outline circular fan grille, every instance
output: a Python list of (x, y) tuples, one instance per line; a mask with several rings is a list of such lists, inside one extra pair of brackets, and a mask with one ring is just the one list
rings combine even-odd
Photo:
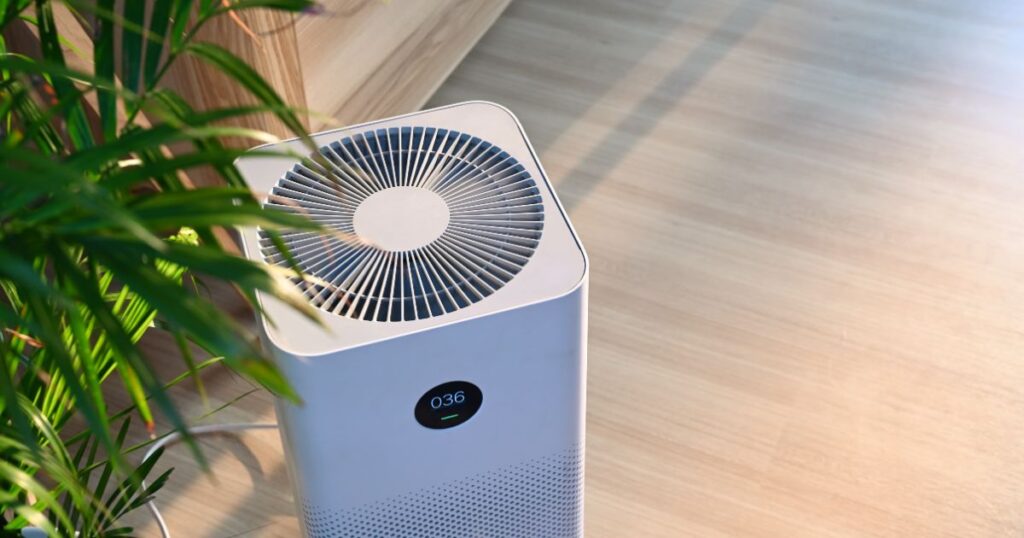
[[(480, 301), (505, 285), (525, 266), (537, 246), (543, 227), (543, 204), (536, 183), (517, 160), (491, 143), (466, 134), (438, 128), (409, 127), (364, 132), (326, 145), (301, 164), (296, 164), (274, 187), (266, 205), (310, 217), (335, 233), (327, 235), (300, 231), (281, 233), (281, 239), (307, 277), (292, 279), (315, 306), (335, 314), (356, 319), (391, 322), (422, 319), (446, 314)], [(264, 230), (259, 231), (262, 254), (268, 262), (288, 267), (290, 263)], [(414, 206), (400, 207), (390, 200), (413, 200)]]

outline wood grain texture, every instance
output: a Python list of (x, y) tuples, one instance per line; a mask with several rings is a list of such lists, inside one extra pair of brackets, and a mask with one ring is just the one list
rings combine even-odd
[[(490, 98), (519, 114), (587, 247), (592, 261), (586, 525), (588, 537), (860, 537), (1006, 537), (1024, 534), (1024, 318), (1024, 154), (1019, 150), (1024, 131), (1024, 5), (1015, 0), (892, 2), (885, 0), (639, 0), (634, 2), (517, 0), (442, 87), (430, 104)], [(185, 536), (296, 536), (277, 440), (265, 431), (235, 439), (204, 439), (218, 484), (203, 479), (179, 447), (166, 456), (179, 469), (160, 498), (172, 527)], [(258, 392), (209, 420), (272, 420), (270, 399)], [(249, 388), (232, 375), (210, 372), (212, 406)], [(199, 412), (197, 399), (182, 395)]]
[[(255, 70), (272, 86), (286, 103), (303, 111), (306, 107), (305, 91), (302, 81), (302, 65), (296, 40), (294, 15), (284, 12), (261, 9), (250, 9), (236, 12), (237, 19), (227, 16), (214, 17), (198, 32), (197, 40), (216, 44), (232, 52)], [(179, 93), (197, 110), (241, 106), (257, 103), (249, 91), (218, 69), (196, 58), (186, 55), (179, 58), (164, 79), (164, 84)], [(228, 120), (226, 124), (262, 130), (283, 138), (294, 137), (293, 133), (273, 114), (265, 113)], [(208, 174), (189, 174), (198, 185), (205, 185), (218, 181)], [(233, 140), (233, 146), (242, 147), (257, 145), (251, 140)], [(304, 111), (300, 119), (306, 120)]]
[(320, 15), (301, 17), (297, 24), (297, 35), (308, 103), (312, 110), (335, 117), (335, 121), (313, 118), (314, 126), (347, 125), (414, 111), (420, 108), (501, 13), (510, 0), (437, 0), (426, 2), (403, 0), (327, 0)]

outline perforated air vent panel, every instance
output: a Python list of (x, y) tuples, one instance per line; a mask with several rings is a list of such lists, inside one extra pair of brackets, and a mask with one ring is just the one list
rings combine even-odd
[(419, 538), (501, 538), (524, 537), (564, 538), (581, 536), (583, 463), (580, 450), (574, 449), (554, 456), (516, 465), (346, 511), (326, 509), (305, 503), (303, 516), (309, 538), (366, 538), (370, 537)]
[[(293, 281), (315, 306), (333, 314), (367, 321), (398, 322), (444, 315), (480, 301), (508, 283), (528, 263), (540, 240), (544, 217), (542, 198), (534, 179), (515, 158), (491, 143), (464, 133), (428, 127), (407, 127), (364, 132), (323, 146), (309, 159), (293, 167), (274, 187), (266, 205), (287, 211), (307, 215), (334, 233), (325, 235), (299, 231), (283, 233), (281, 238), (309, 279)], [(267, 262), (288, 267), (289, 263), (264, 230), (260, 230), (260, 249)]]

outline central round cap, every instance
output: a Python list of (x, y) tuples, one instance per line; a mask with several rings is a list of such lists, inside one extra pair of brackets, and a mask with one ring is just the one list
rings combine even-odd
[(361, 202), (355, 212), (353, 222), (355, 232), (359, 237), (383, 250), (392, 251), (409, 251), (428, 245), (440, 236), (448, 226), (451, 211), (442, 197), (433, 191), (418, 187), (401, 186), (388, 188), (374, 193)]

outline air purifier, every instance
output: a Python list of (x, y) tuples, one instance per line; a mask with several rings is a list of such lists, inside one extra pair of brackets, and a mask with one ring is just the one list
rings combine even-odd
[[(292, 282), (319, 311), (320, 325), (264, 294), (258, 298), (265, 313), (260, 322), (264, 342), (303, 401), (300, 405), (279, 401), (277, 412), (302, 529), (306, 537), (557, 537), (582, 535), (588, 266), (586, 255), (518, 120), (506, 109), (493, 103), (468, 102), (313, 135), (316, 151), (297, 139), (260, 148), (309, 157), (246, 156), (237, 165), (252, 189), (267, 196), (266, 205), (309, 216), (331, 232), (285, 231), (277, 242), (260, 228), (240, 231), (246, 257), (286, 267), (296, 262), (308, 276)], [(283, 242), (290, 251), (290, 260), (275, 247)]]

